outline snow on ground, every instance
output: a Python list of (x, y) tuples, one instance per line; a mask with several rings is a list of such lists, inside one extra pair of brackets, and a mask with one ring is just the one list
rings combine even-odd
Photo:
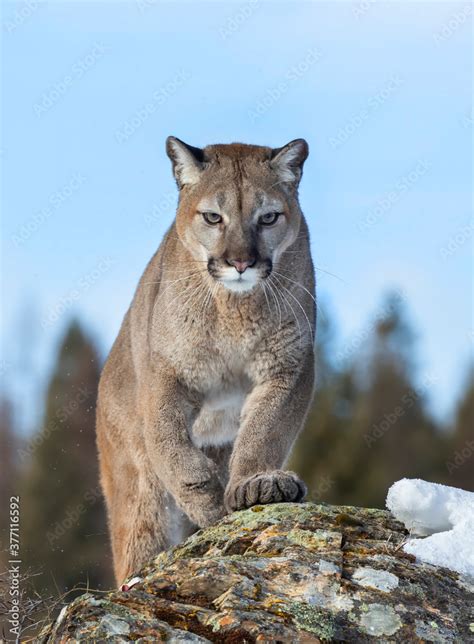
[(405, 551), (416, 556), (421, 561), (449, 568), (460, 573), (474, 577), (474, 493), (418, 479), (402, 479), (392, 485), (387, 494), (386, 505), (398, 520), (402, 521), (411, 534), (426, 536), (421, 539), (410, 539), (404, 546)]

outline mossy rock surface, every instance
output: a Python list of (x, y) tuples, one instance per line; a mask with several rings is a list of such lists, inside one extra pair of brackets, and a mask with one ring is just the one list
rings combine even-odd
[(283, 642), (474, 642), (474, 598), (472, 580), (461, 579), (457, 573), (417, 562), (401, 548), (407, 534), (404, 529), (387, 511), (306, 503), (260, 506), (228, 516), (215, 526), (198, 532), (182, 544), (163, 553), (138, 573), (142, 580), (128, 592), (87, 593), (65, 607), (56, 621), (45, 629), (39, 640), (43, 642), (99, 641), (122, 642), (220, 642), (224, 643)]

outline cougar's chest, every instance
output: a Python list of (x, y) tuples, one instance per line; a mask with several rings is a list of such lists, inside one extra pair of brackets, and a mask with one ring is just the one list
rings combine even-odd
[(196, 351), (193, 356), (183, 367), (183, 375), (191, 388), (201, 393), (204, 400), (211, 410), (224, 410), (236, 406), (249, 385), (246, 370), (248, 363), (247, 353), (242, 348), (239, 352), (237, 348), (233, 353), (220, 351), (214, 351), (209, 353)]
[(201, 407), (190, 428), (190, 434), (195, 445), (199, 447), (210, 446), (220, 446), (234, 441), (239, 429), (241, 412), (248, 392), (242, 387), (236, 385), (228, 388), (208, 391), (204, 396)]
[(199, 403), (195, 409), (195, 414), (190, 425), (190, 434), (195, 445), (199, 447), (210, 446), (220, 446), (233, 442), (239, 430), (241, 412), (252, 386), (250, 380), (246, 374), (244, 357), (248, 356), (242, 347), (240, 351), (235, 348), (223, 349), (222, 344), (220, 348), (203, 356), (202, 361), (193, 362), (194, 368), (188, 367), (186, 373), (190, 388), (199, 396)]
[[(228, 406), (226, 402), (232, 401), (240, 390), (253, 354), (253, 338), (242, 334), (231, 334), (223, 333), (217, 328), (209, 327), (204, 333), (194, 334), (183, 334), (174, 351), (174, 361), (183, 378), (189, 386), (209, 396), (210, 404)], [(224, 400), (219, 394), (223, 391), (227, 391), (229, 396)]]

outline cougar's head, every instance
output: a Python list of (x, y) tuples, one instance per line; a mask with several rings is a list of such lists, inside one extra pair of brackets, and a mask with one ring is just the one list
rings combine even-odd
[(278, 149), (243, 144), (213, 145), (201, 149), (190, 146), (174, 137), (168, 137), (167, 142), (167, 153), (171, 160), (180, 195), (176, 221), (177, 234), (196, 262), (203, 262), (211, 276), (232, 292), (247, 292), (271, 274), (272, 268), (286, 248), (294, 242), (298, 235), (302, 215), (298, 204), (297, 191), (309, 145), (302, 139), (297, 139)]

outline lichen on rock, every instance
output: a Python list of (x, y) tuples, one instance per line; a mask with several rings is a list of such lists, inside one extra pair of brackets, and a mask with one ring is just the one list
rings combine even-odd
[(42, 643), (75, 641), (152, 642), (319, 642), (323, 641), (450, 642), (474, 642), (472, 609), (474, 596), (469, 581), (448, 570), (417, 562), (400, 547), (406, 536), (404, 528), (387, 511), (306, 503), (259, 506), (227, 516), (215, 526), (197, 532), (182, 544), (159, 555), (136, 574), (141, 580), (127, 592), (89, 593), (78, 598), (66, 607), (56, 621), (45, 629), (39, 638)]

